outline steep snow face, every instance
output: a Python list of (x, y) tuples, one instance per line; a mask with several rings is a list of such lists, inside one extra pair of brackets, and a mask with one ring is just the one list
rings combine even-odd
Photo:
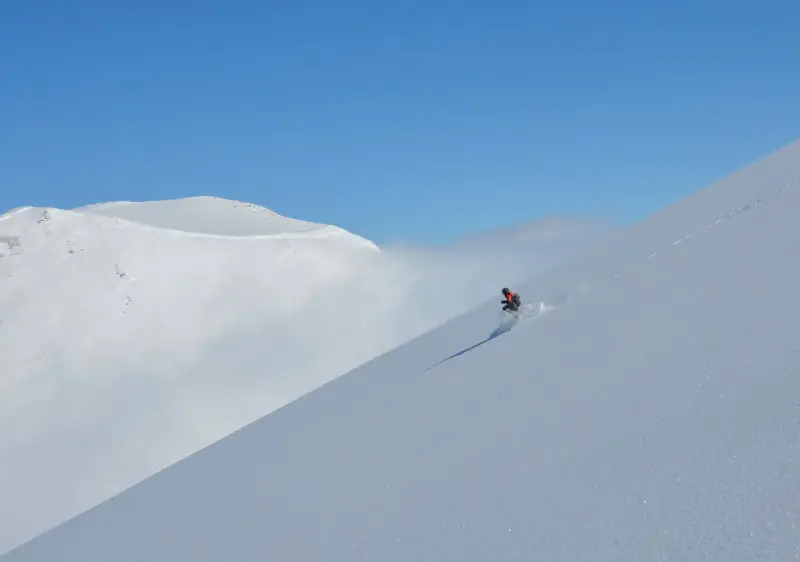
[[(336, 227), (288, 218), (251, 204), (208, 197), (172, 201), (102, 204), (72, 210), (21, 208), (0, 217), (0, 459), (0, 553), (9, 549), (381, 353), (458, 314), (489, 291), (495, 301), (509, 273), (534, 272), (545, 257), (551, 263), (556, 254), (542, 250), (548, 244), (491, 248), (492, 262), (479, 252), (379, 250), (373, 243)], [(543, 234), (552, 228), (546, 224), (528, 227)], [(572, 229), (569, 244), (581, 244)]]
[(520, 288), (528, 297), (559, 297), (547, 314), (524, 318), (510, 331), (488, 340), (497, 318), (496, 303), (484, 305), (362, 366), (188, 458), (4, 557), (3, 562), (74, 560), (89, 562), (154, 560), (458, 560), (792, 560), (800, 554), (800, 433), (800, 355), (794, 326), (800, 313), (798, 245), (800, 241), (800, 145), (795, 145), (670, 208), (576, 260)]

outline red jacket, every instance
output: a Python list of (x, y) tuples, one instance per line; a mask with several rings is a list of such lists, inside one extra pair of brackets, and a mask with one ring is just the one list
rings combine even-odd
[(521, 306), (521, 300), (518, 296), (517, 294), (512, 291), (509, 291), (505, 296), (505, 302), (510, 305), (512, 303), (518, 305), (516, 306)]

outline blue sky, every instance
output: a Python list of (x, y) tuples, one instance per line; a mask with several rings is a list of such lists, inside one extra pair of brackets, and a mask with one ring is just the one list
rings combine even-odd
[(636, 220), (796, 138), (800, 119), (800, 7), (797, 2), (647, 1), (482, 2), (446, 0), (213, 2), (4, 0), (0, 5), (0, 209), (38, 204), (66, 208), (107, 200), (143, 200), (210, 195), (251, 201), (290, 216), (337, 224), (376, 241), (440, 242), (465, 233), (555, 214), (575, 214), (623, 222)]

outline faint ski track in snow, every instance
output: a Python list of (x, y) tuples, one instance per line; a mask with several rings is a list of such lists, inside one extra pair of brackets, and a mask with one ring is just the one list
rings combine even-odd
[(599, 288), (622, 276), (627, 274), (633, 270), (647, 264), (658, 257), (718, 226), (726, 223), (739, 215), (800, 186), (800, 180), (796, 180), (732, 211), (698, 228), (686, 235), (673, 241), (669, 246), (661, 250), (651, 252), (645, 257), (634, 260), (627, 266), (602, 279), (579, 293), (573, 293), (562, 298), (560, 304), (549, 304), (545, 302), (540, 303), (547, 309), (527, 320), (533, 320), (574, 300), (575, 295), (584, 297), (589, 295)]
[[(723, 224), (739, 215), (756, 207), (782, 194), (800, 186), (800, 180), (796, 180), (781, 188), (776, 189), (765, 195), (698, 228), (694, 231), (674, 241), (662, 253), (669, 251), (678, 246), (690, 240), (719, 225)], [(603, 279), (595, 285), (597, 287), (601, 286), (622, 275), (651, 261), (660, 255), (658, 251), (654, 251), (645, 258), (634, 261), (627, 267)], [(584, 294), (591, 293), (591, 289)]]
[(575, 300), (575, 296), (585, 297), (618, 278), (629, 273), (635, 269), (647, 264), (662, 255), (716, 227), (725, 223), (746, 212), (783, 194), (800, 186), (800, 179), (790, 183), (744, 205), (712, 221), (707, 223), (684, 236), (675, 240), (664, 249), (651, 252), (645, 257), (634, 260), (628, 266), (609, 275), (583, 291), (562, 297), (557, 302), (535, 301), (539, 306), (539, 310), (534, 314), (525, 314), (508, 324), (504, 321), (485, 339), (465, 348), (426, 368), (426, 372), (450, 360), (463, 355), (502, 335), (511, 331), (517, 324), (531, 322)]

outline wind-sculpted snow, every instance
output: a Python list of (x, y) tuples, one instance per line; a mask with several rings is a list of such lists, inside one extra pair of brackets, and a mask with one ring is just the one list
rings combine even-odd
[(321, 231), (344, 232), (331, 226), (285, 217), (263, 207), (240, 201), (231, 201), (214, 197), (193, 197), (191, 198), (161, 201), (105, 203), (74, 209), (79, 212), (122, 219), (162, 229), (198, 234), (226, 236), (282, 236), (315, 233)]
[(524, 229), (545, 239), (488, 248), (448, 250), (383, 248), (339, 228), (292, 219), (246, 203), (203, 197), (174, 201), (96, 205), (71, 211), (24, 207), (0, 216), (0, 553), (7, 550), (98, 503), (370, 359), (461, 313), (486, 294), (496, 294), (512, 277), (535, 272), (581, 242), (580, 223), (532, 225)]
[(669, 208), (570, 263), (517, 288), (527, 302), (557, 303), (557, 307), (485, 342), (497, 321), (498, 302), (487, 303), (361, 366), (9, 554), (2, 562), (77, 560), (84, 562), (278, 560), (431, 560), (468, 562), (482, 560), (713, 561), (739, 562), (796, 560), (800, 554), (800, 377), (800, 347), (794, 327), (800, 314), (800, 262), (796, 258), (800, 237), (800, 145), (795, 145)]

